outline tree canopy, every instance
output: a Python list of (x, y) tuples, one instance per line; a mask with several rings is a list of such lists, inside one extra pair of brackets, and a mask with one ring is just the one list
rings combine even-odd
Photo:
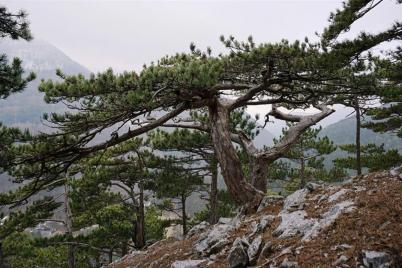
[[(31, 142), (12, 147), (14, 158), (9, 162), (10, 172), (28, 182), (20, 189), (19, 194), (8, 198), (8, 202), (17, 202), (25, 199), (53, 181), (76, 161), (136, 137), (165, 124), (173, 124), (184, 112), (202, 110), (208, 114), (207, 124), (197, 124), (193, 127), (203, 127), (210, 133), (219, 165), (229, 192), (238, 203), (258, 204), (266, 188), (264, 171), (268, 165), (285, 154), (305, 130), (334, 112), (328, 105), (336, 104), (353, 94), (372, 95), (388, 88), (391, 77), (380, 74), (380, 60), (388, 55), (373, 56), (370, 50), (385, 42), (401, 40), (402, 24), (397, 22), (377, 34), (363, 32), (349, 39), (341, 38), (342, 34), (350, 29), (356, 21), (370, 12), (380, 1), (351, 0), (346, 3), (343, 8), (330, 15), (329, 25), (324, 29), (319, 41), (313, 42), (307, 40), (290, 42), (286, 40), (276, 43), (255, 44), (251, 37), (243, 43), (230, 36), (220, 38), (229, 53), (214, 55), (209, 48), (203, 52), (192, 43), (189, 52), (164, 57), (144, 67), (139, 73), (131, 72), (116, 74), (111, 70), (88, 77), (80, 76), (66, 76), (60, 70), (58, 74), (63, 81), (44, 81), (39, 88), (45, 94), (45, 100), (50, 103), (65, 103), (70, 110), (66, 113), (45, 115), (44, 119), (55, 129), (54, 133), (37, 135)], [(265, 114), (267, 120), (272, 117), (294, 123), (282, 140), (271, 148), (257, 151), (248, 135), (239, 129), (230, 128), (230, 115), (241, 108), (271, 103), (272, 109)], [(243, 146), (254, 166), (252, 183), (247, 182), (233, 141), (237, 141)], [(284, 109), (307, 108), (313, 106), (318, 109), (319, 113), (303, 115), (288, 114)], [(96, 142), (98, 135), (111, 133), (106, 141)], [(389, 69), (395, 66), (395, 62), (388, 59)], [(356, 88), (356, 81), (366, 86)]]

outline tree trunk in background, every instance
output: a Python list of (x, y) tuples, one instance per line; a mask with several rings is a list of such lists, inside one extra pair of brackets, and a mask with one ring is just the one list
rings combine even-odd
[(268, 163), (265, 159), (259, 158), (255, 159), (253, 159), (251, 165), (252, 170), (251, 171), (251, 178), (253, 187), (262, 192), (265, 193), (267, 192), (267, 183), (268, 167)]
[[(66, 181), (64, 185), (65, 195), (65, 205), (66, 221), (65, 219), (66, 232), (67, 236), (72, 237), (72, 218), (70, 206), (69, 201), (69, 191), (68, 180), (66, 177)], [(68, 268), (75, 268), (75, 249), (74, 245), (70, 244), (68, 246)]]
[(0, 240), (0, 268), (10, 268), (10, 267), (7, 261), (5, 260), (3, 252), (2, 243)]
[(218, 193), (217, 184), (218, 176), (217, 163), (215, 158), (211, 164), (211, 179), (210, 200), (210, 217), (209, 222), (210, 224), (214, 224), (218, 222)]
[(215, 149), (217, 159), (220, 165), (223, 177), (229, 192), (234, 201), (242, 205), (249, 205), (246, 213), (251, 212), (257, 208), (264, 194), (255, 188), (245, 180), (245, 179), (240, 160), (232, 143), (231, 139), (231, 135), (229, 131), (229, 113), (226, 107), (224, 107), (217, 99), (215, 103), (209, 106), (209, 113), (211, 128), (211, 134)]
[(135, 234), (135, 244), (137, 248), (143, 248), (145, 245), (145, 223), (144, 202), (144, 187), (142, 182), (140, 182), (139, 185), (140, 190), (139, 201), (139, 205), (137, 213), (137, 220), (135, 226), (136, 227)]
[(128, 253), (128, 250), (127, 243), (123, 242), (122, 247), (122, 252), (121, 256), (123, 257), (124, 256)]
[(181, 196), (181, 202), (182, 218), (183, 234), (184, 235), (188, 234), (187, 233), (187, 223), (186, 206), (186, 197), (183, 193)]
[(109, 264), (113, 262), (113, 249), (110, 249), (108, 256), (109, 258)]
[(360, 135), (361, 127), (361, 117), (360, 108), (357, 101), (355, 108), (356, 116), (356, 165), (357, 175), (361, 175), (362, 173), (361, 154), (361, 140), (360, 142), (361, 134)]
[(299, 177), (300, 175), (300, 184), (299, 188), (302, 189), (304, 188), (306, 183), (305, 178), (305, 161), (304, 156), (302, 156), (301, 161), (301, 165), (300, 172)]

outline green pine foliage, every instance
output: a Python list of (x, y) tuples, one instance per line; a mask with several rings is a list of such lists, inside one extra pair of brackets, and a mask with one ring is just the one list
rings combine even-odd
[[(12, 93), (18, 92), (24, 89), (27, 83), (35, 78), (33, 72), (24, 78), (24, 72), (21, 65), (21, 60), (15, 57), (9, 65), (7, 56), (4, 54), (0, 54), (0, 99), (4, 99)], [(29, 28), (29, 24), (27, 20), (27, 13), (20, 11), (17, 13), (11, 13), (5, 6), (0, 6), (0, 38), (10, 38), (15, 40), (20, 39), (31, 40), (32, 38)]]
[[(374, 144), (369, 144), (361, 146), (361, 157), (362, 167), (366, 168), (370, 172), (378, 171), (382, 170), (386, 170), (399, 165), (402, 163), (402, 155), (395, 149), (388, 150), (388, 151), (384, 149), (384, 145), (379, 146)], [(356, 170), (356, 156), (349, 156), (344, 158), (338, 158), (334, 160), (335, 166), (342, 169)], [(349, 154), (355, 154), (356, 150), (356, 146), (353, 144), (348, 144), (344, 145), (341, 145), (338, 147)]]
[[(324, 156), (325, 156), (335, 151), (337, 147), (330, 141), (328, 137), (317, 137), (322, 128), (318, 127), (319, 128), (310, 128), (301, 135), (298, 140), (285, 155), (284, 158), (291, 161), (288, 163), (281, 161), (271, 168), (270, 172), (274, 179), (285, 179), (286, 182), (284, 186), (287, 192), (292, 192), (305, 186), (307, 182), (316, 181), (331, 181), (333, 174), (337, 172), (336, 170), (326, 170), (324, 166)], [(283, 131), (283, 135), (279, 139), (274, 141), (276, 143), (287, 134), (288, 129), (284, 128)]]

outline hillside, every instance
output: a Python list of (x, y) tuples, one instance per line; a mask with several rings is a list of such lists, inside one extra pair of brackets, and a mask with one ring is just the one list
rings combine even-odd
[(78, 63), (74, 61), (54, 46), (44, 41), (36, 39), (30, 42), (2, 40), (0, 43), (0, 51), (8, 56), (9, 59), (16, 57), (20, 58), (23, 62), (24, 69), (27, 73), (32, 71), (36, 73), (37, 77), (34, 81), (30, 82), (27, 87), (23, 92), (12, 95), (5, 100), (0, 100), (0, 121), (6, 124), (24, 127), (28, 127), (34, 130), (38, 130), (38, 124), (42, 115), (44, 112), (59, 111), (65, 108), (59, 105), (53, 105), (45, 104), (43, 100), (43, 94), (38, 91), (38, 85), (42, 79), (56, 79), (56, 69), (61, 69), (66, 74), (80, 74), (89, 75), (90, 71)]
[[(355, 143), (355, 129), (356, 121), (354, 117), (350, 117), (330, 125), (322, 129), (319, 136), (327, 136), (336, 144), (350, 144)], [(363, 128), (361, 130), (361, 143), (364, 144), (373, 143), (379, 145), (384, 144), (386, 149), (397, 149), (402, 150), (402, 140), (395, 135), (388, 133), (377, 133), (369, 129)]]
[[(30, 42), (22, 41), (1, 40), (0, 45), (0, 51), (8, 56), (8, 58), (19, 57), (23, 62), (23, 67), (27, 73), (32, 71), (36, 73), (37, 77), (34, 81), (30, 82), (27, 87), (23, 92), (12, 95), (5, 100), (0, 100), (0, 121), (9, 126), (16, 126), (22, 128), (28, 128), (33, 131), (44, 130), (40, 123), (41, 116), (45, 112), (52, 112), (65, 110), (64, 106), (59, 105), (47, 104), (43, 101), (43, 94), (37, 89), (41, 79), (56, 79), (56, 69), (60, 68), (67, 74), (80, 74), (89, 75), (89, 70), (71, 59), (56, 47), (42, 40), (34, 40)], [(17, 186), (10, 181), (10, 177), (6, 174), (0, 172), (0, 191), (3, 192), (13, 189)]]
[(402, 235), (401, 231), (402, 199), (402, 167), (388, 171), (368, 174), (360, 177), (356, 177), (340, 185), (324, 185), (310, 184), (307, 188), (297, 191), (285, 199), (274, 197), (266, 197), (256, 214), (249, 216), (239, 216), (233, 219), (221, 219), (219, 223), (213, 226), (203, 223), (193, 227), (186, 238), (178, 241), (170, 240), (163, 240), (154, 244), (144, 251), (135, 251), (108, 266), (108, 268), (161, 267), (183, 268), (200, 267), (280, 267), (402, 267)]

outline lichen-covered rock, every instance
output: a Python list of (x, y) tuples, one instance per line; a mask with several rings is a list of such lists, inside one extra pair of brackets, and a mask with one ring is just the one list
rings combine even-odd
[(384, 252), (372, 251), (363, 251), (362, 254), (362, 260), (365, 267), (372, 268), (386, 268), (391, 267), (391, 259), (390, 255)]
[(284, 202), (283, 211), (289, 210), (293, 208), (298, 208), (301, 204), (305, 202), (306, 198), (307, 194), (308, 196), (309, 190), (307, 189), (302, 189), (297, 191), (296, 191), (287, 197)]
[(346, 255), (341, 255), (337, 260), (332, 263), (332, 266), (336, 267), (349, 260), (349, 257), (345, 256)]
[(166, 239), (172, 238), (176, 240), (182, 240), (183, 238), (183, 229), (182, 225), (174, 225), (167, 227), (164, 231), (164, 235)]
[(279, 226), (275, 230), (273, 233), (275, 236), (279, 236), (280, 238), (284, 238), (291, 237), (297, 235), (303, 235), (311, 230), (313, 226), (317, 223), (317, 219), (306, 219), (307, 213), (303, 210), (298, 210), (290, 213), (286, 212), (280, 214), (281, 218), (281, 222)]
[(262, 200), (257, 210), (257, 212), (259, 212), (270, 205), (270, 204), (274, 204), (274, 203), (282, 201), (284, 198), (283, 196), (277, 195), (272, 195), (268, 196), (265, 196)]
[(207, 256), (214, 253), (218, 250), (224, 246), (229, 242), (226, 238), (227, 234), (233, 229), (233, 225), (223, 224), (217, 224), (209, 231), (201, 235), (201, 236), (198, 240), (194, 245), (195, 251), (202, 255)]
[(229, 252), (227, 259), (230, 268), (245, 268), (247, 265), (249, 261), (248, 256), (242, 242), (240, 238), (237, 238), (234, 242), (232, 247)]
[(311, 192), (312, 192), (322, 187), (321, 185), (313, 182), (308, 182), (306, 186), (306, 190), (307, 189)]
[(285, 258), (282, 262), (279, 267), (282, 268), (296, 268), (298, 267), (298, 263), (294, 261), (289, 261), (288, 258)]
[(249, 261), (250, 264), (253, 265), (256, 263), (258, 256), (262, 247), (262, 237), (263, 236), (259, 235), (251, 242), (247, 250), (247, 253)]
[(331, 202), (333, 202), (337, 200), (342, 196), (350, 191), (351, 190), (346, 189), (342, 189), (340, 190), (328, 197), (328, 201)]
[(276, 217), (277, 216), (271, 215), (264, 215), (261, 219), (258, 224), (254, 222), (254, 224), (252, 228), (252, 232), (249, 236), (251, 237), (255, 235), (265, 231), (265, 229), (273, 223)]
[(231, 224), (233, 220), (233, 218), (227, 218), (221, 217), (220, 219), (219, 217), (218, 223), (221, 224)]
[(175, 261), (171, 266), (171, 268), (196, 268), (200, 267), (208, 261), (206, 260), (185, 260), (181, 261)]
[(207, 230), (210, 226), (210, 224), (208, 222), (204, 221), (194, 226), (188, 231), (187, 236), (187, 237), (191, 237), (196, 234), (199, 234)]

